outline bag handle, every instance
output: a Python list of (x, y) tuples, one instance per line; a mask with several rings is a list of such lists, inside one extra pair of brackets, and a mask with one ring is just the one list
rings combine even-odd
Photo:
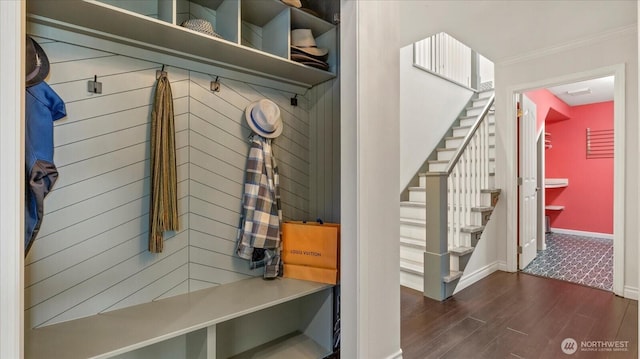
[[(316, 222), (320, 224), (321, 225), (325, 224), (324, 223), (324, 222), (321, 218), (317, 217), (319, 218), (316, 218)], [(302, 223), (305, 224), (308, 222), (305, 220), (303, 220)]]

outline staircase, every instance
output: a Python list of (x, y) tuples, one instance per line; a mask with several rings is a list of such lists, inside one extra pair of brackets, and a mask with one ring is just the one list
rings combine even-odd
[(400, 209), (400, 243), (401, 285), (421, 291), (433, 299), (442, 300), (452, 295), (479, 240), (497, 202), (501, 190), (494, 188), (495, 162), (495, 118), (493, 112), (493, 89), (476, 94), (443, 142), (445, 147), (436, 148), (436, 158), (427, 162), (427, 172), (418, 174), (418, 187), (408, 187), (408, 201), (402, 201)]

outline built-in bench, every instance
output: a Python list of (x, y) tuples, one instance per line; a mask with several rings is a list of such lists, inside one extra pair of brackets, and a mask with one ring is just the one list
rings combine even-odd
[(322, 358), (331, 353), (332, 343), (333, 302), (332, 285), (285, 278), (270, 280), (252, 278), (198, 291), (44, 327), (25, 330), (25, 359), (62, 358), (66, 359), (81, 358), (172, 358), (206, 359), (239, 358)]

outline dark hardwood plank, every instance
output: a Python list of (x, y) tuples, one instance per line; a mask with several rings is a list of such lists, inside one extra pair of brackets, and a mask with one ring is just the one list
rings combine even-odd
[(579, 351), (570, 357), (579, 358), (638, 358), (638, 310), (637, 301), (620, 298), (608, 292), (566, 282), (521, 274), (496, 272), (445, 301), (439, 302), (422, 297), (422, 293), (405, 288), (401, 290), (401, 312), (402, 318), (401, 343), (404, 359), (443, 358), (453, 359), (482, 358), (490, 359), (503, 358), (557, 358), (568, 357), (562, 352), (560, 343), (566, 338), (574, 338), (580, 347), (582, 341), (599, 341), (630, 340), (627, 352), (595, 352)]
[(638, 336), (638, 301), (631, 301), (628, 307), (623, 319), (619, 330), (616, 337), (616, 340), (629, 340), (629, 352), (633, 354), (632, 358), (638, 358), (638, 344), (637, 340)]
[[(513, 350), (523, 345), (529, 337), (524, 333), (507, 328), (503, 328), (490, 343), (482, 349), (477, 351), (478, 355), (470, 356), (466, 358), (492, 359), (501, 358), (507, 358), (516, 359), (517, 356), (512, 355)], [(458, 356), (456, 357), (450, 357), (458, 359), (463, 357), (462, 356)]]
[(536, 303), (542, 301), (548, 294), (540, 290), (533, 283), (524, 279), (518, 281), (518, 285), (508, 292), (497, 298), (489, 305), (479, 309), (472, 314), (474, 318), (478, 318), (485, 321), (486, 325), (479, 329), (462, 343), (445, 354), (442, 358), (472, 358), (478, 355), (479, 351), (483, 352), (485, 357), (492, 358), (510, 356), (511, 350), (526, 334), (509, 328), (508, 323), (514, 318), (518, 318), (531, 307), (527, 303), (532, 302)]
[[(556, 341), (565, 327), (573, 318), (577, 309), (589, 290), (591, 289), (581, 286), (554, 280), (561, 289), (557, 294), (559, 298), (552, 307), (540, 320), (533, 323), (521, 323), (522, 327), (519, 330), (529, 335), (529, 338), (524, 345), (514, 350), (512, 353), (525, 358), (545, 358), (541, 353), (541, 348), (556, 348), (558, 352), (560, 349), (560, 344), (556, 345)], [(542, 280), (553, 280), (547, 279), (539, 278)]]
[[(425, 298), (424, 303), (428, 310), (416, 310), (408, 313), (403, 311), (404, 320), (401, 333), (403, 340), (403, 345), (409, 348), (425, 346), (424, 337), (436, 337), (449, 330), (469, 316), (470, 311), (487, 306), (495, 299), (517, 284), (515, 281), (504, 281), (503, 279), (516, 275), (511, 273), (501, 272), (496, 272), (494, 276), (490, 276), (482, 285), (473, 285), (453, 297), (441, 302)], [(414, 352), (409, 349), (404, 356), (409, 358), (413, 355), (422, 355), (420, 350)], [(421, 296), (419, 292), (413, 291), (414, 295)]]
[(463, 342), (469, 336), (485, 324), (484, 322), (468, 317), (467, 317), (427, 343), (419, 354), (420, 357), (427, 358), (440, 358), (445, 353), (457, 345)]

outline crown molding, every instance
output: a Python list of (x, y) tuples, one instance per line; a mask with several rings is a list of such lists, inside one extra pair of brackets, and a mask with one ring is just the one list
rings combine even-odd
[(507, 66), (546, 56), (577, 48), (583, 47), (593, 43), (601, 42), (607, 40), (630, 34), (637, 34), (637, 22), (629, 25), (603, 32), (587, 37), (557, 45), (539, 49), (522, 54), (506, 58), (496, 62), (496, 65), (503, 66)]

